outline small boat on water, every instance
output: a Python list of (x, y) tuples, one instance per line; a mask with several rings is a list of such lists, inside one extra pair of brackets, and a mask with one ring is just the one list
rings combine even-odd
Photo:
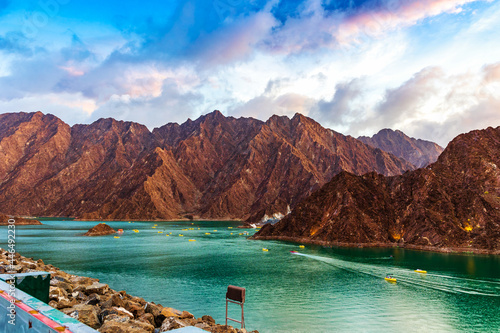
[(266, 252), (270, 251), (266, 248), (263, 248), (262, 251)]
[(124, 232), (123, 229), (118, 229), (117, 233), (120, 234), (122, 234)]
[(114, 236), (114, 238), (118, 238), (117, 239), (121, 237), (117, 236)]
[(195, 242), (197, 240), (193, 239), (189, 239), (189, 242)]
[(303, 245), (299, 245), (299, 248), (305, 248), (305, 246)]
[(290, 251), (291, 254), (296, 254), (300, 252), (294, 251)]
[(426, 270), (416, 269), (415, 272), (423, 274), (426, 274), (428, 272)]
[(396, 283), (397, 281), (397, 279), (391, 275), (387, 275), (385, 278), (385, 280), (392, 283)]
[(140, 231), (136, 229), (132, 230), (136, 233), (138, 233)]

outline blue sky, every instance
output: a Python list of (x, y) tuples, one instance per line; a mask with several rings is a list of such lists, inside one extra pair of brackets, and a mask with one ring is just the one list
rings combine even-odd
[(26, 1), (0, 0), (0, 112), (38, 111), (55, 114), (69, 124), (88, 123), (102, 117), (141, 122), (152, 129), (168, 122), (184, 122), (216, 109), (229, 116), (253, 117), (265, 120), (273, 114), (292, 116), (297, 112), (310, 116), (325, 126), (352, 136), (371, 135), (383, 128), (399, 129), (411, 136), (435, 141), (444, 146), (456, 135), (473, 129), (500, 126), (500, 3), (496, 1), (450, 0), (340, 0), (292, 0), (135, 1), (55, 0)]

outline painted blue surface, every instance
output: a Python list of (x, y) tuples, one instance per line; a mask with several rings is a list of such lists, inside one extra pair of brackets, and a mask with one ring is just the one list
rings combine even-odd
[[(49, 327), (25, 311), (16, 308), (15, 325), (10, 324), (9, 309), (10, 302), (0, 296), (0, 332), (5, 333), (22, 333), (26, 332), (33, 333), (39, 332), (48, 333), (58, 333), (57, 331)], [(16, 289), (14, 297), (49, 318), (60, 324), (67, 327), (71, 331), (77, 333), (96, 333), (99, 332), (72, 318), (18, 289)], [(0, 289), (8, 293), (10, 285), (0, 280)], [(31, 322), (31, 329), (29, 327)]]

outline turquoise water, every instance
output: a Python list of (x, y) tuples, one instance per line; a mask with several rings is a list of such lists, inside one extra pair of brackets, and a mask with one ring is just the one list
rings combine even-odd
[[(112, 227), (125, 229), (125, 233), (118, 239), (112, 236), (92, 237), (80, 237), (97, 222), (43, 221), (44, 226), (19, 226), (16, 230), (16, 250), (25, 256), (39, 258), (69, 273), (98, 278), (112, 287), (163, 305), (189, 311), (198, 317), (207, 314), (212, 315), (221, 324), (225, 320), (225, 294), (228, 284), (246, 287), (245, 319), (247, 329), (258, 329), (261, 333), (272, 332), (500, 332), (500, 256), (479, 256), (464, 254), (443, 254), (394, 249), (334, 249), (306, 245), (303, 249), (293, 243), (248, 240), (246, 235), (238, 235), (248, 229), (236, 229), (236, 222), (108, 222)], [(0, 246), (6, 249), (7, 227), (0, 227)], [(397, 284), (388, 283), (383, 279), (389, 272), (399, 280)], [(239, 306), (233, 304), (230, 313), (234, 319), (239, 316)], [(429, 273), (424, 275), (413, 272), (416, 268), (426, 269)], [(291, 255), (290, 250), (300, 251), (300, 255)]]

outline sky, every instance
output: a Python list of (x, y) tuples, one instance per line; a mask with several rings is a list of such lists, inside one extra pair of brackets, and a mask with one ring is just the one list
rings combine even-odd
[(350, 136), (372, 135), (384, 128), (398, 129), (410, 136), (436, 142), (444, 147), (458, 134), (500, 124), (500, 2), (467, 0), (280, 0), (152, 0), (148, 1), (46, 0), (0, 0), (0, 113), (40, 111), (53, 114), (69, 124), (90, 123), (102, 117), (138, 122), (152, 128), (171, 122), (181, 123), (217, 109), (227, 116), (267, 119), (274, 114), (292, 116), (298, 112), (313, 118), (324, 126)]

